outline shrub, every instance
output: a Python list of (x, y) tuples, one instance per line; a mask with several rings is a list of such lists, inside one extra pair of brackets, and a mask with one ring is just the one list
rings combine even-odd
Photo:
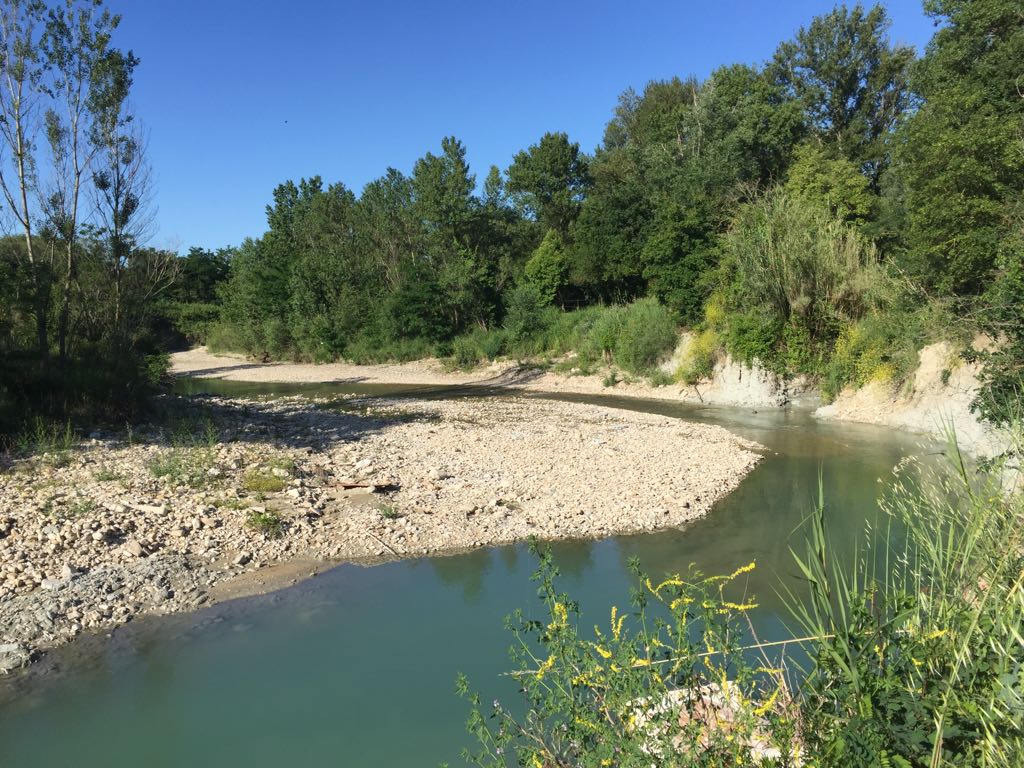
[(555, 587), (558, 574), (549, 552), (543, 552), (536, 575), (547, 619), (530, 621), (520, 610), (506, 622), (518, 641), (511, 651), (515, 678), (525, 706), (507, 706), (498, 701), (486, 708), (461, 676), (456, 689), (471, 700), (471, 711), (467, 727), (479, 747), (464, 754), (470, 763), (491, 768), (513, 765), (530, 766), (715, 766), (755, 764), (753, 744), (779, 748), (783, 755), (793, 757), (795, 722), (784, 706), (787, 694), (779, 672), (758, 673), (744, 655), (744, 614), (754, 604), (731, 602), (726, 595), (729, 584), (754, 567), (752, 563), (725, 577), (705, 577), (693, 569), (684, 578), (674, 575), (657, 584), (642, 574), (635, 560), (629, 564), (637, 579), (632, 611), (611, 607), (610, 620), (595, 627), (593, 635), (583, 630), (579, 605)]
[(797, 558), (797, 566), (809, 585), (810, 597), (789, 599), (801, 630), (816, 639), (810, 655), (815, 662), (802, 693), (803, 739), (809, 751), (827, 765), (1015, 766), (1024, 752), (1024, 509), (1020, 496), (1005, 496), (1000, 471), (970, 472), (953, 441), (948, 465), (929, 471), (911, 464), (900, 468), (881, 505), (906, 531), (905, 543), (892, 535), (881, 540), (882, 552), (864, 552), (851, 575), (828, 546), (826, 509), (821, 500), (814, 514), (806, 554)]
[(283, 535), (284, 529), (284, 522), (280, 515), (275, 512), (266, 510), (250, 510), (246, 517), (246, 525), (250, 528), (262, 534), (269, 539), (275, 539)]
[(471, 335), (469, 336), (462, 336), (455, 339), (452, 344), (452, 361), (455, 367), (465, 370), (473, 369), (480, 363), (483, 356), (478, 339)]
[(514, 288), (507, 297), (504, 328), (512, 345), (519, 346), (528, 341), (536, 341), (546, 330), (551, 319), (550, 314), (546, 312), (547, 305), (541, 292), (535, 284), (527, 283)]
[(248, 472), (244, 475), (242, 485), (245, 490), (256, 493), (274, 493), (279, 492), (285, 488), (286, 484), (286, 480), (265, 469), (256, 469)]
[(695, 336), (691, 342), (676, 374), (679, 380), (688, 385), (693, 385), (712, 376), (716, 359), (720, 346), (718, 334), (713, 329), (707, 329)]
[[(792, 652), (769, 656), (769, 646), (746, 634), (745, 612), (755, 606), (748, 596), (732, 603), (730, 585), (755, 564), (740, 567), (728, 576), (706, 577), (694, 570), (654, 583), (629, 562), (638, 580), (631, 613), (612, 606), (609, 623), (584, 634), (580, 606), (554, 586), (558, 574), (549, 552), (541, 553), (537, 575), (547, 620), (530, 620), (520, 610), (506, 623), (517, 640), (510, 653), (522, 705), (485, 707), (461, 676), (456, 689), (472, 702), (467, 728), (479, 745), (464, 756), (477, 766), (688, 766), (777, 765), (940, 767), (1019, 766), (1024, 742), (1024, 496), (1006, 494), (1000, 465), (970, 469), (952, 441), (947, 466), (928, 469), (912, 462), (901, 464), (880, 505), (893, 522), (889, 533), (851, 562), (829, 547), (830, 520), (822, 495), (808, 520), (805, 552), (793, 557), (807, 588), (783, 594), (800, 634), (780, 644), (802, 644), (810, 668), (794, 668)], [(775, 759), (754, 755), (753, 743), (779, 750)], [(794, 672), (800, 685), (786, 684)]]
[(668, 310), (653, 299), (642, 299), (628, 306), (625, 313), (623, 322), (614, 346), (614, 355), (616, 363), (628, 371), (639, 374), (649, 372), (666, 353), (673, 349), (678, 339), (677, 328)]
[(597, 360), (602, 359), (610, 363), (624, 320), (625, 308), (620, 306), (600, 307), (589, 324), (589, 328), (580, 340), (580, 354), (588, 358)]
[(549, 229), (538, 247), (525, 264), (525, 273), (530, 283), (536, 287), (539, 295), (546, 304), (554, 303), (568, 276), (568, 264), (564, 251), (564, 244), (561, 237), (555, 229)]

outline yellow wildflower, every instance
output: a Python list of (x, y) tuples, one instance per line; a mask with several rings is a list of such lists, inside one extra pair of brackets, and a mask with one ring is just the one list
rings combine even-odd
[(724, 601), (718, 611), (721, 614), (728, 613), (730, 609), (736, 611), (742, 612), (757, 608), (758, 604), (753, 602), (749, 603), (739, 604), (732, 602)]
[(612, 652), (606, 649), (601, 646), (596, 644), (592, 644), (594, 648), (597, 652), (602, 658), (608, 659), (612, 657)]
[(611, 626), (613, 637), (617, 642), (620, 638), (623, 624), (626, 617), (623, 615), (617, 617), (617, 607), (613, 606), (611, 610)]
[(558, 628), (567, 625), (568, 616), (566, 606), (560, 602), (556, 602), (553, 607), (552, 613), (554, 614), (552, 622), (548, 626), (549, 630)]
[(754, 714), (759, 717), (763, 716), (772, 709), (779, 694), (779, 690), (777, 687), (768, 699), (760, 706), (754, 710)]
[(537, 679), (539, 680), (543, 679), (547, 672), (551, 670), (555, 663), (555, 656), (552, 654), (539, 668), (536, 674)]

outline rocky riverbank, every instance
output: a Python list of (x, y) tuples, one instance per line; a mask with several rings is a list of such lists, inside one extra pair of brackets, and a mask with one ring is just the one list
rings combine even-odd
[[(937, 343), (921, 349), (916, 374), (900, 388), (892, 382), (872, 382), (861, 388), (844, 390), (832, 404), (822, 406), (820, 393), (803, 376), (789, 381), (756, 365), (751, 368), (727, 356), (717, 362), (711, 377), (694, 385), (675, 383), (656, 387), (643, 380), (616, 381), (609, 387), (608, 370), (583, 376), (577, 369), (562, 373), (503, 360), (469, 372), (445, 370), (438, 360), (422, 360), (408, 363), (360, 366), (351, 364), (253, 363), (238, 355), (215, 355), (202, 348), (172, 355), (172, 369), (175, 374), (254, 382), (299, 383), (343, 382), (377, 384), (475, 385), (514, 388), (526, 391), (618, 396), (760, 409), (792, 406), (815, 408), (817, 418), (875, 424), (944, 439), (950, 426), (956, 431), (961, 448), (971, 454), (991, 457), (1008, 450), (1013, 436), (979, 419), (971, 407), (980, 386), (978, 363), (965, 363), (947, 343)], [(694, 334), (684, 333), (673, 355), (662, 364), (662, 372), (671, 376), (686, 357)]]
[[(140, 614), (187, 610), (240, 592), (275, 586), (275, 564), (365, 561), (449, 552), (531, 538), (599, 537), (680, 525), (707, 512), (716, 500), (733, 489), (760, 459), (756, 447), (718, 427), (586, 405), (517, 398), (437, 400), (344, 398), (330, 401), (296, 398), (256, 401), (199, 397), (175, 400), (182, 413), (172, 426), (138, 429), (129, 435), (97, 435), (72, 449), (9, 462), (0, 474), (0, 671), (9, 671), (83, 632), (117, 626)], [(294, 569), (283, 568), (283, 578), (296, 579)]]

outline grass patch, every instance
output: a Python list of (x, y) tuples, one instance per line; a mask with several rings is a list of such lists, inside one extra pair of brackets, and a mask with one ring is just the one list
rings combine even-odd
[(397, 509), (392, 505), (386, 505), (379, 508), (379, 511), (382, 517), (389, 520), (393, 520), (398, 518), (401, 516)]
[(246, 501), (241, 499), (228, 497), (214, 502), (215, 506), (222, 509), (241, 510), (247, 508), (248, 504)]
[(266, 470), (260, 469), (249, 471), (243, 478), (242, 486), (245, 490), (256, 493), (274, 493), (279, 492), (285, 488), (286, 482), (285, 478), (278, 477)]
[(263, 534), (266, 538), (275, 539), (283, 535), (284, 529), (284, 522), (280, 515), (273, 511), (259, 510), (251, 510), (246, 517), (246, 525), (253, 530)]
[(93, 473), (93, 478), (98, 482), (109, 482), (121, 480), (123, 475), (108, 469), (103, 469)]
[(220, 434), (209, 419), (197, 426), (194, 422), (187, 421), (179, 423), (170, 437), (171, 447), (165, 450), (157, 457), (147, 463), (147, 468), (154, 477), (161, 479), (165, 478), (177, 485), (184, 485), (194, 488), (206, 487), (216, 480), (208, 472), (216, 466), (217, 449)]

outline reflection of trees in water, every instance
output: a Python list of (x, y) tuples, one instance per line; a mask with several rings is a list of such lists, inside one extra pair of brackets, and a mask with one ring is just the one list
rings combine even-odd
[(516, 573), (519, 567), (521, 554), (526, 554), (527, 548), (523, 545), (501, 546), (497, 551), (499, 556), (507, 571), (511, 573)]
[(556, 564), (563, 575), (574, 577), (580, 577), (593, 566), (593, 542), (578, 540), (554, 542), (551, 544), (552, 552)]
[(451, 586), (462, 584), (464, 600), (470, 604), (477, 604), (482, 593), (485, 575), (489, 572), (491, 565), (491, 554), (492, 550), (484, 548), (460, 555), (454, 556), (446, 556), (430, 558), (429, 563), (437, 576), (443, 584)]
[(639, 557), (642, 569), (656, 578), (668, 573), (686, 573), (692, 563), (706, 575), (726, 574), (756, 559), (757, 567), (745, 583), (734, 585), (734, 590), (755, 596), (764, 611), (781, 615), (786, 610), (779, 596), (780, 584), (799, 589), (791, 549), (803, 552), (804, 522), (818, 501), (819, 471), (822, 481), (831, 538), (837, 554), (853, 556), (855, 545), (863, 550), (866, 526), (871, 525), (876, 535), (885, 535), (887, 522), (878, 509), (879, 478), (885, 481), (904, 453), (901, 445), (882, 441), (875, 445), (823, 455), (795, 455), (769, 456), (736, 490), (719, 502), (710, 514), (689, 524), (684, 530), (619, 538), (618, 550), (623, 567), (631, 557)]

